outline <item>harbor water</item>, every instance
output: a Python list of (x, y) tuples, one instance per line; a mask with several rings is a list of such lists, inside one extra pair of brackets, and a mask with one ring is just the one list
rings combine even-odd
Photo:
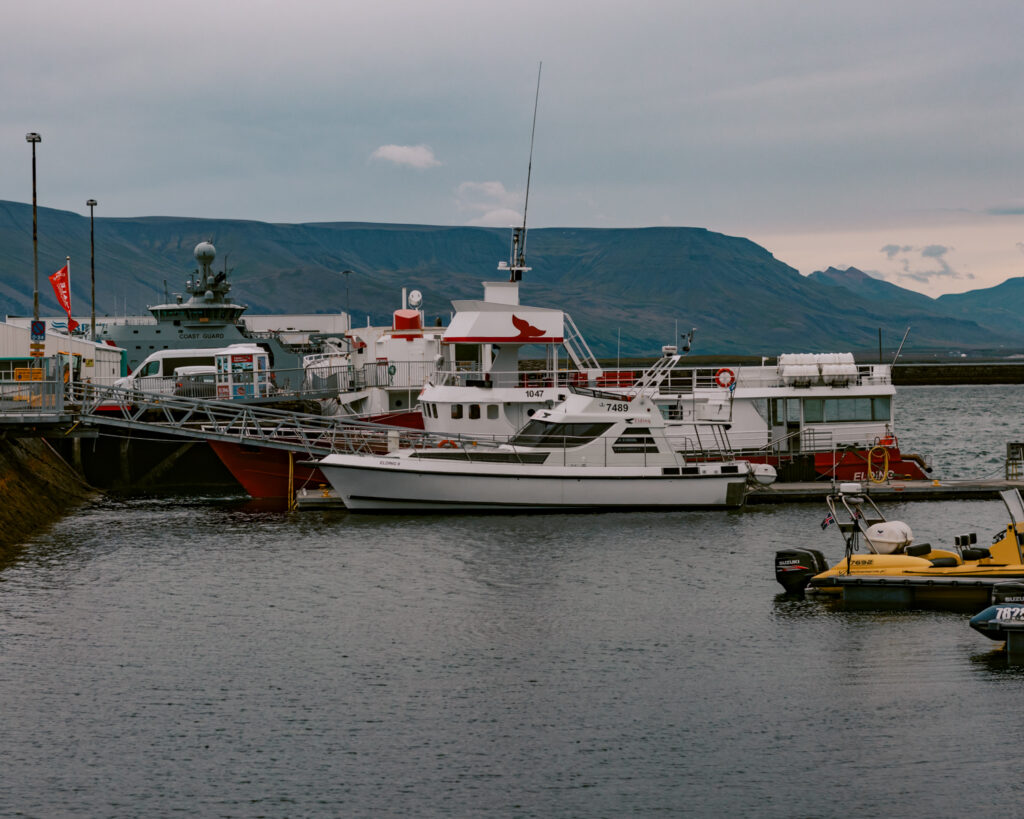
[[(970, 629), (964, 612), (855, 610), (783, 596), (773, 577), (774, 550), (795, 545), (817, 547), (836, 560), (843, 546), (834, 529), (822, 531), (823, 505), (754, 506), (741, 511), (553, 515), (363, 516), (339, 511), (280, 513), (238, 497), (98, 500), (40, 535), (0, 571), (0, 697), (4, 703), (0, 816), (45, 817), (620, 816), (624, 815), (893, 816), (1013, 815), (1024, 791), (1017, 767), (1017, 718), (1024, 674), (990, 641)], [(938, 474), (963, 478), (1001, 475), (1006, 442), (1021, 436), (1015, 415), (1024, 387), (901, 388), (899, 392), (900, 446), (931, 455)], [(910, 524), (918, 541), (949, 543), (952, 534), (975, 530), (982, 544), (1007, 521), (999, 500), (888, 504), (883, 511)]]

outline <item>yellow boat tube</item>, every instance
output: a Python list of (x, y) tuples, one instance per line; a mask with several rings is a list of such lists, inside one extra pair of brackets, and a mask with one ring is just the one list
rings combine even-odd
[(860, 485), (846, 483), (827, 498), (829, 513), (822, 525), (824, 529), (835, 524), (844, 537), (847, 552), (840, 561), (828, 568), (822, 553), (812, 549), (779, 550), (776, 554), (776, 578), (787, 592), (840, 596), (848, 596), (850, 589), (909, 590), (915, 599), (926, 593), (934, 596), (970, 593), (986, 601), (992, 584), (1010, 579), (1024, 579), (1024, 502), (1016, 489), (999, 492), (1010, 518), (1005, 528), (996, 533), (989, 548), (978, 547), (976, 534), (955, 536), (955, 549), (934, 548), (929, 544), (914, 544), (911, 529), (900, 521), (887, 521)]

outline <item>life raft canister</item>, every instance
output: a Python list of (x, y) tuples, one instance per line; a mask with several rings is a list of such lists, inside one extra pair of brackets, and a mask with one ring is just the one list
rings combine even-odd
[(720, 388), (727, 388), (734, 384), (736, 379), (735, 374), (730, 368), (720, 368), (715, 375), (715, 381)]

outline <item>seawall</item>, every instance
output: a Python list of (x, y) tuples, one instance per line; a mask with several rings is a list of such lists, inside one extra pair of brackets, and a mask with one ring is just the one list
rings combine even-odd
[(896, 386), (925, 385), (982, 384), (1017, 384), (1024, 383), (1024, 362), (976, 362), (967, 363), (955, 361), (947, 363), (930, 363), (900, 362), (893, 368), (893, 381)]
[(26, 540), (62, 517), (70, 510), (96, 493), (57, 453), (44, 438), (0, 438), (0, 562), (10, 558)]

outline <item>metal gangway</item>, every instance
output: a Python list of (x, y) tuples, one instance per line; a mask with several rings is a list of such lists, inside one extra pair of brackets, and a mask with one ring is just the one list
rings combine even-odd
[(64, 411), (76, 417), (76, 425), (83, 424), (153, 432), (194, 439), (219, 440), (293, 451), (301, 450), (313, 458), (337, 452), (381, 453), (423, 442), (427, 435), (421, 431), (359, 421), (345, 416), (324, 416), (259, 406), (248, 403), (187, 397), (137, 391), (82, 382), (68, 385)]

